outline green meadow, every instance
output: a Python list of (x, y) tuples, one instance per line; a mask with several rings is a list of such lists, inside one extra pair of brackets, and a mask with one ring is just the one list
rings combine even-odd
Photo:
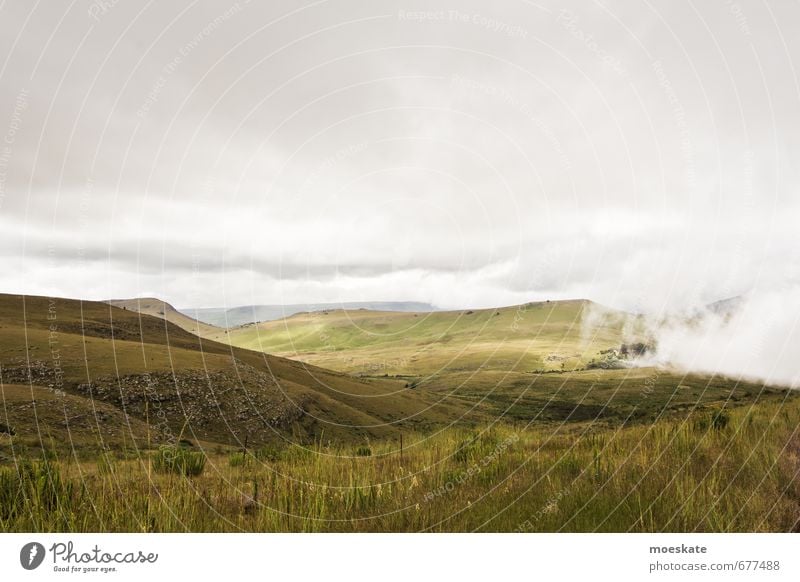
[[(288, 318), (222, 330), (207, 337), (237, 346), (296, 359), (331, 369), (367, 375), (398, 374), (418, 375), (448, 373), (455, 371), (490, 369), (521, 372), (581, 369), (602, 350), (618, 348), (627, 334), (634, 335), (639, 325), (636, 317), (608, 309), (587, 300), (533, 303), (496, 309), (429, 312), (387, 312), (360, 310), (335, 310), (296, 314)], [(584, 326), (589, 318), (591, 326)]]
[[(173, 451), (113, 451), (92, 462), (48, 455), (47, 460), (28, 460), (0, 470), (0, 528), (5, 531), (76, 531), (175, 532), (221, 531), (352, 532), (418, 531), (589, 532), (747, 532), (796, 530), (800, 516), (798, 472), (800, 401), (795, 398), (752, 406), (692, 414), (634, 426), (610, 428), (583, 422), (548, 426), (498, 424), (467, 430), (449, 428), (429, 435), (407, 435), (401, 452), (398, 441), (368, 442), (354, 447), (324, 443), (225, 452), (217, 448)], [(163, 456), (178, 458), (165, 466)]]

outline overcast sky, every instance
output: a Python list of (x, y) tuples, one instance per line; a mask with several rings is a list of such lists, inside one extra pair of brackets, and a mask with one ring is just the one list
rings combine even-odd
[(800, 80), (800, 3), (739, 0), (629, 2), (491, 2), (142, 2), (105, 0), (43, 3), (11, 0), (0, 6), (0, 291), (88, 298), (159, 296), (180, 307), (318, 301), (419, 300), (445, 307), (508, 305), (536, 299), (582, 297), (634, 311), (678, 308), (766, 289), (795, 293), (800, 276)]

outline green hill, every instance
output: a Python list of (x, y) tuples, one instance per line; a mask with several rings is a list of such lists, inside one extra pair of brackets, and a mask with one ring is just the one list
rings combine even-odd
[[(184, 440), (238, 446), (285, 441), (350, 442), (395, 439), (403, 432), (427, 433), (448, 426), (467, 427), (498, 420), (529, 424), (591, 421), (612, 424), (639, 422), (709, 406), (749, 403), (764, 397), (781, 397), (783, 391), (754, 383), (684, 374), (651, 368), (589, 369), (602, 352), (619, 346), (631, 317), (583, 301), (540, 303), (505, 309), (420, 314), (391, 312), (341, 311), (300, 314), (286, 320), (234, 329), (228, 335), (217, 329), (204, 339), (167, 320), (168, 311), (153, 303), (157, 317), (105, 303), (0, 294), (0, 456), (12, 456), (27, 446), (112, 447), (147, 447)], [(303, 358), (307, 363), (221, 343), (213, 337)]]
[(203, 336), (208, 336), (221, 330), (213, 325), (207, 324), (187, 316), (175, 309), (172, 305), (159, 299), (153, 298), (135, 298), (133, 299), (111, 300), (106, 301), (106, 303), (125, 310), (129, 310), (167, 320), (181, 328), (196, 335)]
[(624, 422), (653, 420), (667, 414), (689, 411), (712, 405), (743, 403), (783, 394), (783, 390), (726, 378), (682, 373), (676, 370), (634, 366), (623, 354), (625, 347), (633, 351), (647, 345), (639, 317), (583, 300), (532, 303), (497, 309), (416, 313), (339, 310), (298, 314), (286, 319), (218, 331), (210, 336), (235, 345), (277, 354), (365, 378), (399, 378), (414, 391), (478, 415), (525, 423), (580, 421)]
[[(143, 447), (145, 437), (152, 442), (182, 438), (228, 444), (265, 442), (289, 437), (302, 440), (325, 438), (349, 440), (395, 436), (399, 426), (423, 428), (448, 420), (454, 412), (449, 404), (435, 405), (436, 397), (405, 389), (401, 381), (359, 379), (320, 368), (199, 338), (169, 321), (99, 302), (0, 294), (0, 373), (4, 402), (13, 404), (0, 411), (0, 422), (18, 435), (31, 434), (60, 441), (75, 427), (73, 439), (104, 445), (111, 429), (116, 439), (131, 438)], [(35, 411), (47, 406), (47, 414), (38, 419)]]
[(333, 310), (298, 314), (285, 319), (217, 331), (208, 336), (213, 339), (241, 347), (277, 354), (337, 370), (370, 375), (395, 374), (419, 375), (476, 370), (497, 370), (523, 372), (577, 369), (602, 356), (601, 351), (618, 348), (625, 340), (624, 328), (635, 326), (635, 317), (582, 300), (533, 303), (497, 309), (409, 313), (359, 310)]
[(318, 303), (240, 306), (228, 308), (190, 308), (180, 309), (181, 313), (205, 323), (224, 328), (259, 322), (277, 320), (302, 312), (342, 309), (349, 310), (367, 309), (374, 311), (427, 312), (438, 311), (433, 305), (427, 303), (403, 301), (369, 301), (360, 302)]

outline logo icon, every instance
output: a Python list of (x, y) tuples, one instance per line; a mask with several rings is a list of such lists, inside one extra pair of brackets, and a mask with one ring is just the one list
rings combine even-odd
[(30, 542), (23, 546), (20, 552), (20, 562), (23, 568), (27, 570), (33, 570), (40, 566), (45, 557), (45, 549), (43, 545), (37, 542)]

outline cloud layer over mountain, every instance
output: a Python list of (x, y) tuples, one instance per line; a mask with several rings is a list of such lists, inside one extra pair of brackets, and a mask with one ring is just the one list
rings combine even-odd
[[(796, 323), (800, 254), (795, 232), (800, 210), (800, 84), (797, 77), (800, 42), (789, 24), (800, 20), (800, 4), (745, 2), (707, 4), (615, 2), (606, 4), (509, 2), (505, 3), (285, 2), (187, 2), (145, 6), (126, 2), (89, 2), (47, 7), (12, 1), (0, 8), (0, 253), (5, 268), (0, 290), (92, 298), (156, 295), (182, 306), (414, 299), (446, 307), (502, 305), (547, 298), (587, 297), (615, 307), (658, 314), (741, 294), (765, 293), (752, 310)], [(776, 339), (797, 337), (793, 327), (774, 333)]]

